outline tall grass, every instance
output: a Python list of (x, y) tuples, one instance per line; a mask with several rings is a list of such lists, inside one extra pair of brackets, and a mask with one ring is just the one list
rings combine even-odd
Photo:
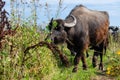
[[(28, 46), (35, 44), (41, 40), (43, 39), (44, 35), (40, 35), (40, 33), (38, 33), (36, 29), (32, 27), (26, 27), (20, 26), (22, 27), (18, 28), (17, 33), (14, 37), (8, 36), (6, 36), (5, 42), (2, 52), (1, 50), (1, 55), (2, 59), (1, 60), (1, 73), (2, 71), (1, 78), (3, 80), (3, 79), (5, 80), (18, 79), (30, 77), (28, 78), (30, 79), (34, 78), (33, 79), (37, 76), (40, 76), (36, 78), (41, 78), (45, 75), (49, 74), (51, 71), (54, 65), (53, 63), (55, 60), (53, 59), (52, 61), (52, 54), (50, 54), (50, 51), (45, 48), (37, 48), (33, 50), (30, 51), (30, 54), (26, 55), (29, 57), (28, 60), (25, 61), (25, 65), (21, 68), (22, 60), (25, 48)], [(10, 52), (11, 48), (10, 46), (14, 46), (12, 48), (12, 52), (11, 50)], [(23, 68), (22, 72), (21, 70)]]
[[(60, 60), (54, 57), (50, 50), (45, 47), (38, 47), (29, 51), (25, 57), (27, 59), (24, 61), (24, 65), (22, 65), (22, 62), (24, 51), (26, 48), (27, 47), (35, 44), (39, 42), (39, 41), (43, 41), (46, 35), (46, 34), (42, 32), (38, 32), (36, 27), (30, 26), (31, 27), (24, 26), (20, 26), (17, 30), (17, 32), (15, 36), (6, 36), (4, 41), (4, 45), (3, 48), (0, 53), (0, 79), (3, 80), (16, 80), (20, 79), (31, 80), (69, 80), (86, 80), (99, 79), (102, 75), (99, 74), (104, 74), (105, 79), (109, 79), (108, 75), (107, 75), (103, 72), (101, 72), (97, 69), (99, 68), (93, 68), (92, 65), (91, 61), (92, 59), (93, 51), (90, 50), (89, 52), (90, 56), (91, 57), (87, 58), (88, 70), (84, 71), (83, 69), (82, 71), (82, 65), (80, 62), (79, 66), (79, 69), (77, 73), (72, 73), (73, 63), (73, 61), (74, 57), (70, 55), (70, 54), (69, 50), (65, 47), (64, 48), (64, 53), (68, 58), (71, 65), (69, 68), (64, 67), (60, 61)], [(112, 53), (113, 50), (111, 49), (115, 46), (112, 46), (112, 44), (108, 45), (110, 46), (104, 58), (105, 68), (105, 69), (111, 65), (111, 60), (120, 57), (114, 57), (115, 53)], [(114, 64), (119, 65), (119, 63), (115, 62), (113, 62)], [(118, 45), (116, 44), (116, 46), (120, 46)], [(118, 78), (120, 77), (115, 77)], [(110, 78), (111, 80), (111, 77)]]

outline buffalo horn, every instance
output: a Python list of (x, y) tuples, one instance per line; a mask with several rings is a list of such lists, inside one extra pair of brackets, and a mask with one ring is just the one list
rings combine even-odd
[(71, 17), (72, 17), (74, 21), (70, 23), (66, 23), (65, 21), (64, 26), (68, 27), (72, 27), (76, 25), (77, 21), (75, 17), (76, 16), (71, 15)]

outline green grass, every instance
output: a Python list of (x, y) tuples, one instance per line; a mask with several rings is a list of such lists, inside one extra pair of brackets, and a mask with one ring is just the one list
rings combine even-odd
[[(49, 49), (45, 47), (38, 47), (30, 50), (25, 57), (25, 58), (29, 58), (28, 59), (24, 61), (24, 65), (20, 65), (22, 64), (22, 60), (24, 56), (24, 51), (27, 47), (35, 44), (39, 42), (39, 41), (43, 41), (46, 36), (45, 33), (37, 31), (37, 28), (31, 27), (22, 27), (22, 26), (17, 29), (17, 32), (15, 36), (6, 36), (3, 44), (3, 48), (0, 52), (0, 80), (39, 80), (97, 80), (106, 79), (104, 80), (111, 79), (111, 80), (115, 79), (119, 80), (120, 77), (112, 77), (105, 74), (105, 73), (98, 70), (98, 66), (97, 68), (93, 68), (92, 65), (92, 59), (93, 51), (89, 51), (90, 56), (91, 57), (87, 58), (88, 69), (86, 70), (82, 70), (82, 64), (80, 61), (78, 72), (76, 73), (72, 73), (74, 57), (70, 55), (70, 54), (69, 50), (65, 47), (64, 48), (64, 54), (67, 56), (71, 66), (67, 68), (63, 66), (59, 58), (53, 55)], [(117, 43), (115, 47), (114, 44), (111, 44), (108, 49), (106, 54), (104, 57), (104, 61), (105, 69), (110, 65), (110, 61), (108, 61), (112, 58), (114, 58), (113, 51), (115, 51), (119, 49), (118, 45)], [(11, 49), (11, 45), (12, 47), (12, 52)], [(114, 48), (115, 50), (112, 49)]]

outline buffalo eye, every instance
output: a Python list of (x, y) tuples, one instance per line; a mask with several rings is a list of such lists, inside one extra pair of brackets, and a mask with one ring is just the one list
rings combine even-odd
[(60, 28), (59, 26), (54, 29), (56, 30), (61, 30), (61, 26)]

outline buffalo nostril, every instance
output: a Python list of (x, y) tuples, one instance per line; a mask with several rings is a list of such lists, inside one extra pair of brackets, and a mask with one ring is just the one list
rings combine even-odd
[(57, 44), (57, 37), (54, 37), (54, 43)]
[(51, 37), (51, 41), (54, 43), (55, 42), (57, 38), (55, 37)]
[(54, 42), (54, 38), (51, 38), (51, 41)]
[(54, 41), (57, 40), (57, 36), (56, 38), (55, 36)]

